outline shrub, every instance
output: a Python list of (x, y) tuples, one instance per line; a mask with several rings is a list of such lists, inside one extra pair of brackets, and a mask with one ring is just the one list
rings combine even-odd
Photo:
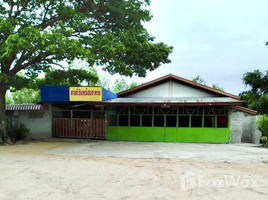
[(268, 138), (267, 140), (268, 136), (268, 116), (266, 115), (260, 115), (262, 116), (258, 116), (256, 120), (256, 124), (258, 129), (262, 132), (262, 137), (263, 135), (262, 139), (263, 145), (267, 147), (268, 145)]
[(11, 140), (15, 141), (20, 140), (27, 138), (30, 132), (31, 131), (27, 128), (26, 128), (24, 124), (16, 125), (13, 126), (13, 125), (8, 124), (7, 128), (7, 132)]
[(258, 129), (262, 132), (263, 136), (268, 136), (268, 116), (266, 115), (261, 115), (257, 117), (256, 124)]
[(268, 137), (262, 137), (262, 142), (264, 147), (268, 148)]

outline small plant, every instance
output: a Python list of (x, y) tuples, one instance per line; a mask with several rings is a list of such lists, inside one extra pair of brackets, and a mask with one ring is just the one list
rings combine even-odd
[(262, 132), (263, 136), (268, 136), (268, 116), (266, 115), (261, 115), (257, 117), (256, 124), (258, 129)]
[(258, 129), (262, 132), (262, 141), (264, 146), (267, 147), (268, 147), (268, 116), (266, 115), (260, 115), (262, 116), (258, 116), (256, 120), (256, 124)]
[(9, 137), (12, 141), (16, 141), (21, 140), (27, 138), (30, 132), (30, 130), (23, 124), (18, 125), (14, 125), (8, 124), (7, 131)]
[(262, 138), (262, 142), (264, 147), (268, 148), (268, 137), (267, 136), (263, 136)]

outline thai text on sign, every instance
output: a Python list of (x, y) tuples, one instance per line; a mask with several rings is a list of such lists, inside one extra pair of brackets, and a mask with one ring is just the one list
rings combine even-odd
[(102, 91), (101, 87), (70, 87), (69, 90), (70, 101), (101, 101), (102, 99), (102, 95), (101, 91)]

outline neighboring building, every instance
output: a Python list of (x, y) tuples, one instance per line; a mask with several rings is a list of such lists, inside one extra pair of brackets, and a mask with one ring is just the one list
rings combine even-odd
[(40, 139), (44, 139), (51, 138), (52, 128), (51, 123), (52, 125), (52, 112), (51, 105), (33, 104), (21, 104), (19, 105), (7, 105), (6, 107), (7, 113), (10, 117), (11, 115), (12, 123), (13, 125), (17, 124), (24, 124), (30, 131), (30, 133), (29, 138)]
[(232, 111), (230, 117), (231, 125), (230, 130), (231, 134), (230, 143), (238, 143), (242, 142), (258, 144), (260, 143), (261, 133), (257, 128), (255, 124), (256, 119), (255, 116), (257, 113), (257, 111), (252, 110), (239, 106), (234, 106), (233, 108), (232, 106)]
[(257, 112), (238, 106), (242, 104), (239, 100), (237, 96), (202, 85), (171, 74), (122, 92), (117, 95), (110, 92), (100, 87), (79, 87), (57, 86), (45, 86), (41, 88), (41, 99), (43, 105), (49, 105), (50, 115), (44, 124), (51, 127), (50, 131), (45, 133), (38, 129), (36, 131), (32, 125), (31, 118), (24, 118), (24, 123), (27, 127), (30, 126), (34, 137), (39, 130), (42, 136), (80, 138), (90, 138), (103, 139), (117, 141), (150, 141), (173, 142), (193, 142), (216, 143), (235, 143), (243, 141), (247, 142), (258, 143), (260, 138), (259, 134), (254, 126), (254, 116)]

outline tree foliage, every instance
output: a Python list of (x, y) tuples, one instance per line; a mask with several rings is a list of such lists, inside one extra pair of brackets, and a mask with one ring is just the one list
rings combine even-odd
[[(10, 97), (12, 104), (27, 104), (40, 102), (40, 91), (38, 90), (31, 89), (27, 88), (23, 88), (23, 89), (12, 92), (10, 92)], [(8, 102), (7, 103), (8, 105)]]
[(37, 78), (35, 79), (33, 84), (28, 87), (33, 88), (39, 90), (41, 85), (60, 85), (77, 86), (81, 86), (83, 85), (88, 86), (92, 86), (96, 84), (99, 80), (99, 77), (97, 71), (94, 67), (89, 67), (87, 63), (80, 61), (79, 61), (71, 63), (66, 70), (56, 69), (52, 68), (46, 71), (45, 76), (42, 78)]
[(129, 84), (126, 83), (125, 79), (116, 79), (116, 80), (113, 87), (112, 91), (115, 93), (118, 93), (123, 91), (126, 90), (130, 89), (139, 85), (137, 84), (139, 83), (133, 82)]
[(245, 73), (243, 78), (243, 82), (246, 86), (250, 88), (248, 91), (245, 91), (239, 94), (239, 97), (241, 101), (242, 101), (244, 106), (257, 111), (261, 114), (268, 114), (268, 70), (264, 73), (258, 70), (254, 70), (253, 72), (249, 72)]
[(217, 84), (212, 84), (212, 88), (216, 89), (217, 90), (223, 91), (226, 90), (222, 87), (218, 85), (220, 84), (215, 83)]
[[(170, 62), (168, 57), (173, 48), (161, 42), (157, 43), (154, 42), (154, 37), (150, 36), (142, 23), (150, 21), (152, 17), (147, 8), (150, 4), (150, 0), (34, 0), (27, 0), (23, 1), (15, 0), (0, 0), (0, 134), (4, 139), (6, 134), (5, 111), (5, 95), (9, 87), (18, 88), (26, 87), (32, 84), (40, 72), (48, 72), (57, 77), (63, 76), (67, 73), (75, 74), (77, 77), (81, 75), (79, 71), (69, 71), (65, 72), (61, 62), (66, 61), (70, 63), (76, 58), (86, 60), (90, 66), (96, 65), (102, 67), (111, 74), (119, 73), (120, 75), (131, 76), (136, 75), (142, 77), (146, 76), (146, 70), (152, 71), (158, 68), (161, 64)], [(25, 76), (21, 77), (16, 74), (22, 70), (25, 70)], [(51, 70), (52, 67), (58, 67), (58, 70)]]
[(10, 94), (8, 93), (6, 93), (5, 100), (7, 105), (14, 104), (14, 103)]
[[(192, 78), (192, 81), (206, 86), (207, 85), (205, 79), (199, 75), (198, 75), (194, 78)], [(212, 88), (216, 89), (217, 90), (224, 91), (224, 88), (220, 86), (218, 85), (220, 84), (212, 84)]]
[(206, 82), (204, 78), (199, 75), (198, 75), (194, 78), (192, 78), (192, 81), (203, 85), (206, 85)]
[(22, 69), (28, 69), (25, 78), (30, 81), (37, 77), (37, 73), (48, 70), (51, 66), (60, 65), (60, 61), (68, 61), (70, 62), (76, 58), (85, 59), (92, 66), (94, 64), (104, 66), (104, 70), (112, 74), (117, 73), (128, 76), (137, 75), (142, 77), (146, 75), (146, 70), (151, 71), (159, 67), (161, 63), (167, 63), (171, 61), (167, 58), (173, 48), (161, 43), (154, 43), (154, 38), (150, 36), (141, 23), (146, 22), (151, 19), (149, 12), (145, 7), (149, 5), (149, 0), (131, 0), (127, 1), (123, 0), (82, 0), (78, 1), (64, 0), (41, 0), (13, 1), (0, 0), (0, 49), (1, 79), (9, 80), (14, 76)]

